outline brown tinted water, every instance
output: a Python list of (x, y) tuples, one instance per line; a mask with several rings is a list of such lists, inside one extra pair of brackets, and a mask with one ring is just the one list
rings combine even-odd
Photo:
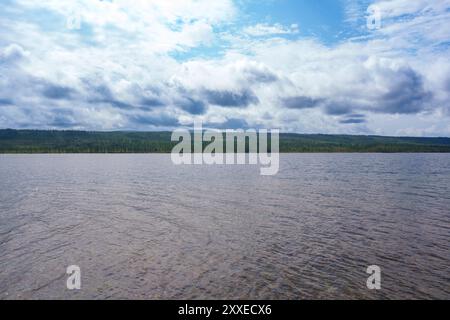
[[(450, 154), (299, 154), (281, 155), (280, 172), (275, 176), (261, 176), (257, 166), (173, 166), (169, 155), (4, 155), (0, 156), (0, 299), (82, 299), (124, 298), (153, 299), (169, 298), (270, 299), (350, 299), (365, 298), (450, 299)], [(80, 291), (66, 290), (66, 268), (70, 265), (80, 265), (82, 286)], [(375, 264), (382, 268), (382, 290), (368, 291), (366, 268)]]

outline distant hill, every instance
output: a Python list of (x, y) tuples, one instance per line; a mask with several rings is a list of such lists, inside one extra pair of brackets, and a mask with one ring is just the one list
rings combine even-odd
[[(1, 129), (0, 134), (0, 153), (170, 153), (175, 143), (170, 141), (171, 132), (103, 132), (69, 131), (23, 130)], [(403, 137), (363, 136), (339, 135), (328, 135), (280, 134), (280, 151), (292, 153), (297, 152), (381, 152), (385, 153), (404, 152), (441, 152), (450, 153), (450, 138), (425, 138)]]

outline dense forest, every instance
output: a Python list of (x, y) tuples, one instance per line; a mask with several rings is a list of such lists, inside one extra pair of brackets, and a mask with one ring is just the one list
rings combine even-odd
[[(68, 131), (22, 130), (2, 129), (0, 133), (0, 153), (169, 153), (177, 142), (171, 142), (171, 132), (102, 132)], [(362, 136), (338, 135), (280, 134), (280, 152), (381, 152), (385, 153), (396, 152), (450, 152), (450, 138), (424, 138), (402, 137)]]

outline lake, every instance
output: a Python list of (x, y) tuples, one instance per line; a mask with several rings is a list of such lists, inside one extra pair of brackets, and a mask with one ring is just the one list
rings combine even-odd
[[(169, 155), (120, 155), (81, 154), (77, 155), (0, 155), (0, 299), (323, 299), (450, 299), (450, 154), (281, 154), (280, 170), (277, 176), (260, 176), (259, 166), (173, 166)], [(381, 268), (381, 290), (368, 290), (366, 268), (374, 264)], [(81, 269), (81, 290), (68, 290), (66, 268), (77, 264)]]

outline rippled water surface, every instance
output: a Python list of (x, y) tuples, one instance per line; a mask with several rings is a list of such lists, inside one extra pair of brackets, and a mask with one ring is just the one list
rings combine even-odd
[[(450, 155), (436, 154), (282, 154), (279, 174), (272, 177), (260, 176), (258, 166), (173, 166), (168, 155), (0, 155), (0, 299), (28, 299), (135, 298), (140, 299), (183, 298), (284, 299), (429, 298), (450, 299)], [(66, 268), (70, 265), (81, 266), (82, 286), (80, 291), (66, 290)], [(382, 267), (382, 290), (368, 291), (366, 267), (374, 264)]]

